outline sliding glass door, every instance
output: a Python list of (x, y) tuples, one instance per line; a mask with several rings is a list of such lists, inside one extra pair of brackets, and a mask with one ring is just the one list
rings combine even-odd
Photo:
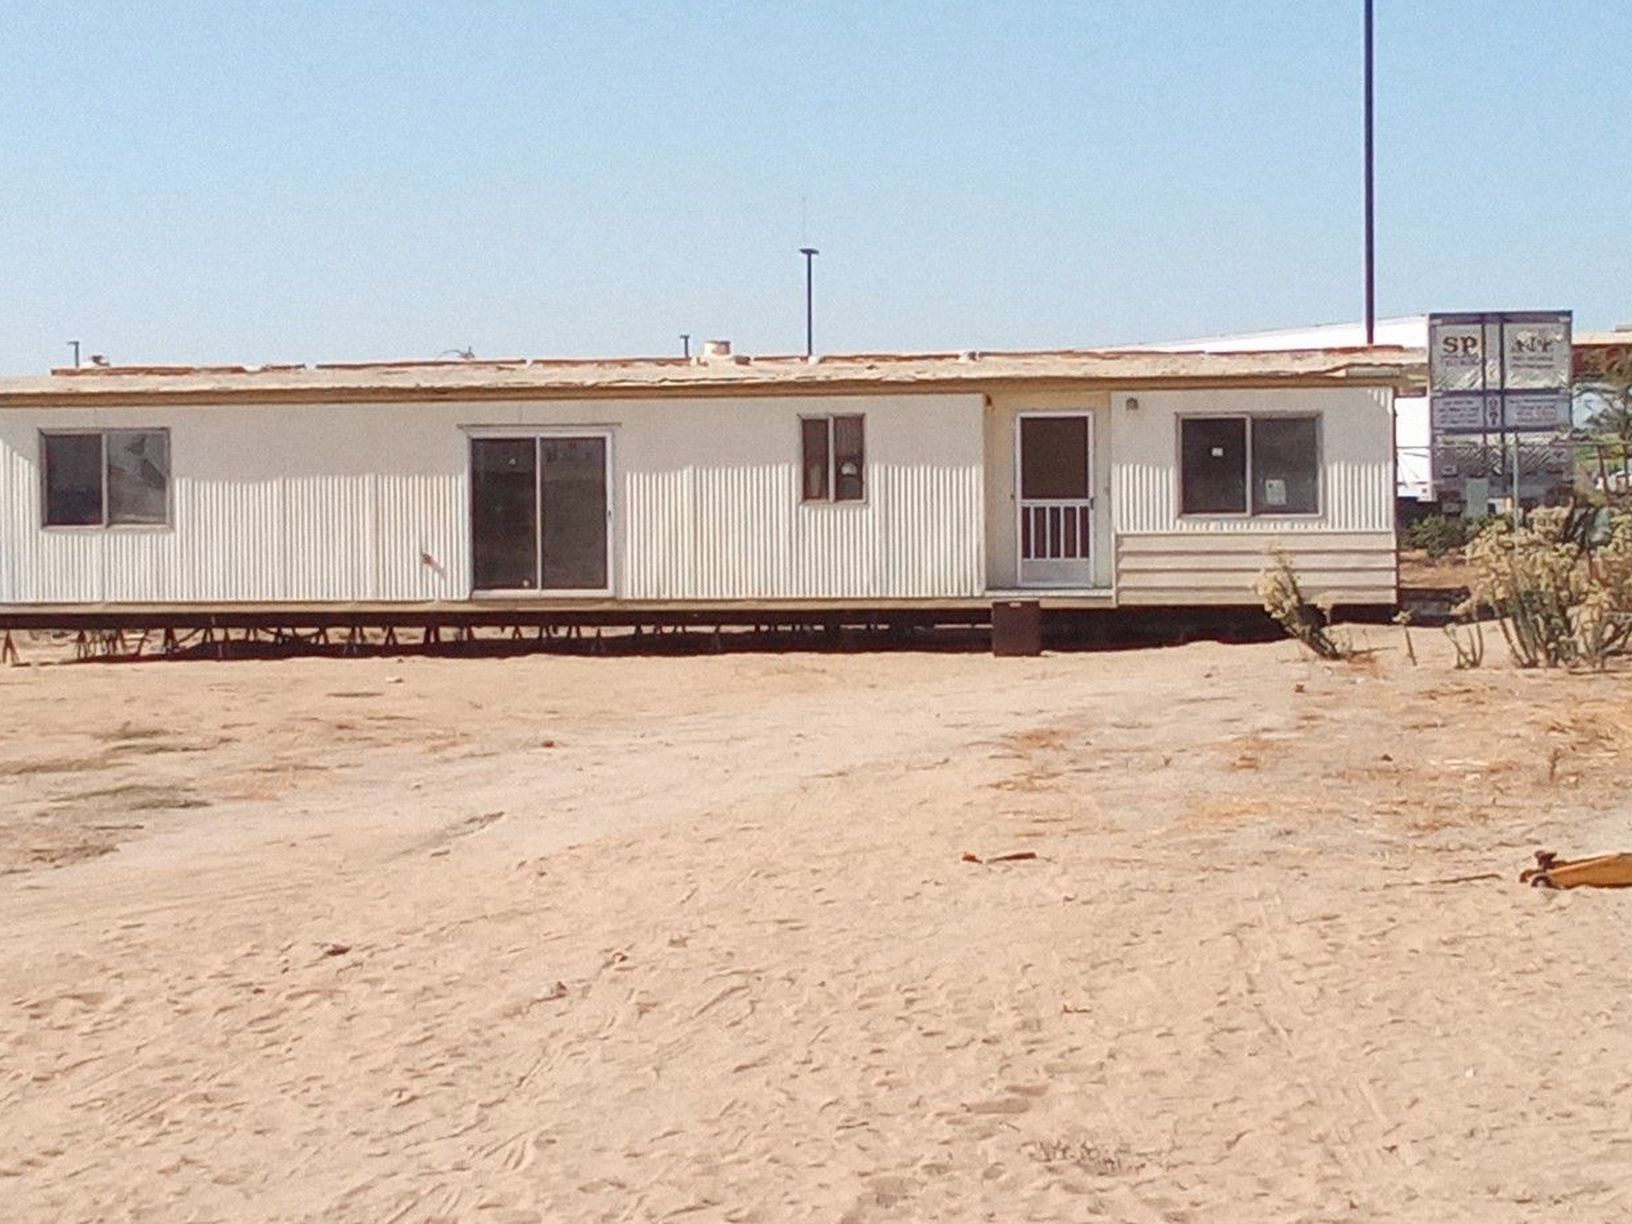
[(551, 590), (602, 589), (607, 586), (607, 548), (606, 439), (602, 437), (547, 437), (539, 440), (542, 587)]
[(472, 438), (471, 442), (471, 506), (473, 586), (476, 591), (604, 591), (609, 587), (608, 437), (604, 434), (522, 436)]
[(536, 589), (538, 576), (537, 439), (477, 438), (471, 444), (474, 587), (479, 590)]

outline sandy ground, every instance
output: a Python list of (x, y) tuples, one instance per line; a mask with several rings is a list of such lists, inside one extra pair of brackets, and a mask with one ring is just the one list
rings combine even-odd
[[(1624, 764), (1632, 713), (1628, 678), (1454, 671), (1439, 633), (1416, 633), (1422, 667), (1408, 666), (1393, 628), (1362, 631), (1379, 651), (1360, 664), (1317, 665), (1287, 643), (996, 660), (978, 654), (174, 663), (0, 669), (0, 1216), (10, 1221), (237, 1221), (970, 1220), (1263, 1221), (1624, 1219), (1632, 1209), (1632, 1036), (1626, 987), (1632, 894), (1533, 891), (1513, 881), (1532, 849), (1632, 849)], [(961, 858), (1022, 851), (1036, 859), (976, 865)]]

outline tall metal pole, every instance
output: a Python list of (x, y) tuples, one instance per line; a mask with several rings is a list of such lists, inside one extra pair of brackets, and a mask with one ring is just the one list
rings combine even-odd
[[(1505, 422), (1505, 411), (1499, 413), (1498, 419), (1500, 454), (1495, 464), (1491, 463), (1489, 452), (1490, 394), (1489, 384), (1491, 333), (1492, 318), (1483, 312), (1480, 317), (1480, 409), (1486, 430), (1482, 438), (1482, 458), (1489, 490), (1491, 477), (1496, 477), (1495, 492), (1499, 492), (1507, 457)], [(1481, 508), (1481, 517), (1488, 513), (1490, 499), (1487, 494), (1485, 506)], [(1502, 383), (1499, 377), (1498, 386)], [(1501, 339), (1498, 335), (1498, 345)]]
[(689, 359), (690, 353), (690, 333), (680, 333), (678, 337), (682, 340), (683, 348), (683, 356)]
[(1375, 242), (1374, 219), (1375, 204), (1374, 181), (1374, 67), (1373, 0), (1364, 0), (1364, 163), (1365, 289), (1365, 342), (1368, 347), (1375, 343)]
[(81, 363), (81, 343), (78, 339), (67, 342), (72, 349), (73, 359), (73, 368), (78, 369)]
[[(1509, 428), (1508, 390), (1506, 365), (1507, 321), (1503, 316), (1498, 323), (1498, 346), (1500, 401), (1505, 459)], [(1511, 489), (1513, 525), (1516, 531), (1522, 525), (1522, 511), (1520, 502), (1521, 470), (1520, 433), (1516, 428), (1511, 430), (1512, 451)]]
[(809, 247), (800, 247), (800, 253), (805, 257), (805, 303), (806, 325), (806, 356), (812, 356), (814, 352), (813, 337), (813, 258), (820, 253), (817, 249)]

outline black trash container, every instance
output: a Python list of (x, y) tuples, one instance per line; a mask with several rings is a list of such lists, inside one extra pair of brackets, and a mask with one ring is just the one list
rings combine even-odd
[(1042, 650), (1040, 602), (1033, 600), (1011, 600), (994, 603), (992, 609), (992, 648), (994, 656), (1005, 657), (1039, 656)]

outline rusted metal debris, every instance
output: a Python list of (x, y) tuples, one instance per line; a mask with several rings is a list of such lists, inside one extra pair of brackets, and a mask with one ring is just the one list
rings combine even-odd
[(965, 850), (961, 856), (961, 861), (974, 864), (1025, 861), (1035, 860), (1038, 856), (1035, 852), (1029, 851), (1014, 852), (983, 858)]

